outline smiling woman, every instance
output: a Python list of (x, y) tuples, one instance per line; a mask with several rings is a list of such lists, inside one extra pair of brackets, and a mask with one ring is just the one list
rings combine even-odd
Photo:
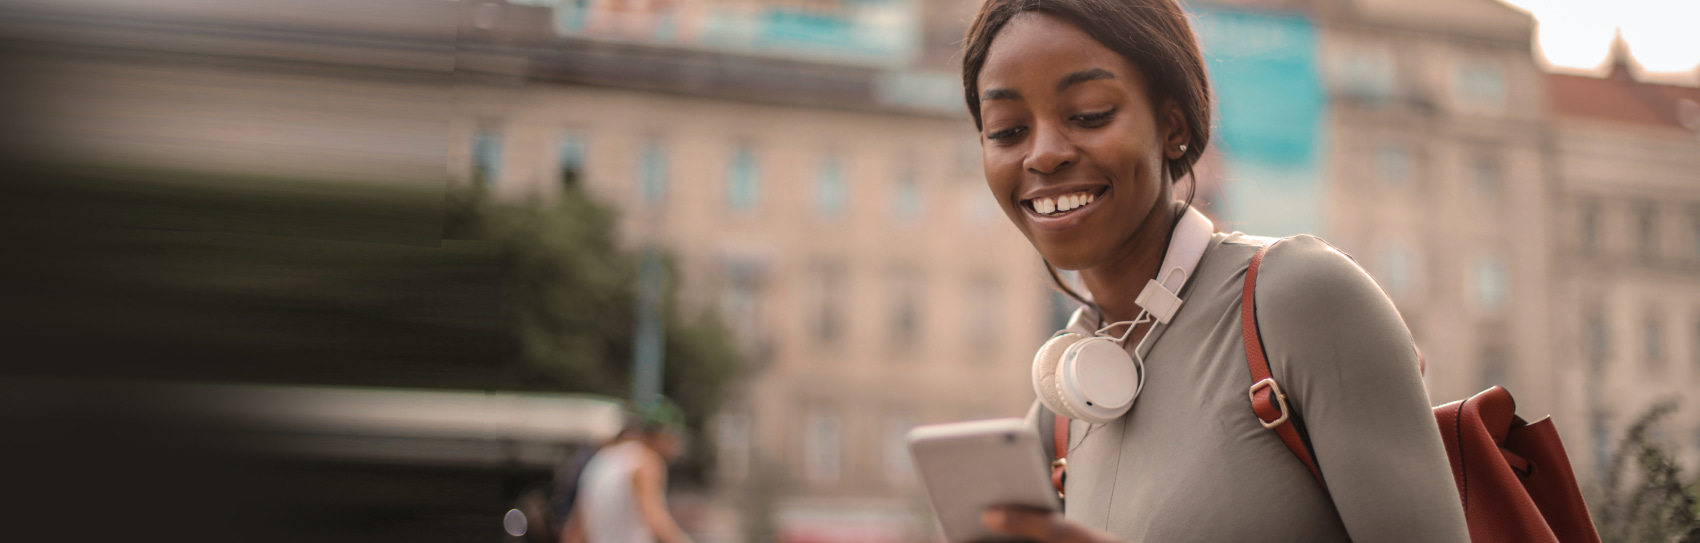
[[(1382, 289), (1347, 257), (1312, 236), (1280, 240), (1214, 232), (1210, 222), (1190, 207), (1191, 190), (1179, 191), (1209, 141), (1211, 106), (1208, 80), (1187, 16), (1174, 0), (987, 0), (965, 38), (963, 77), (967, 105), (980, 132), (985, 178), (996, 201), (1051, 269), (1077, 270), (1087, 291), (1061, 290), (1084, 305), (1034, 359), (1036, 404), (1029, 418), (1044, 436), (1066, 423), (1066, 514), (1044, 514), (1018, 508), (993, 508), (985, 518), (992, 528), (1046, 542), (1161, 541), (1468, 541), (1457, 488), (1428, 401), (1409, 333)], [(1252, 385), (1241, 317), (1259, 326), (1270, 378)], [(1281, 419), (1269, 422), (1254, 414), (1253, 401), (1278, 404)], [(1244, 286), (1254, 259), (1266, 254), (1256, 289)], [(1315, 462), (1296, 462), (1286, 444), (1301, 442)]]
[[(1041, 7), (1035, 2), (988, 2), (970, 31), (964, 55), (964, 95), (985, 143), (983, 157), (988, 183), (1005, 211), (1051, 265), (1080, 270), (1120, 256), (1120, 268), (1135, 264), (1110, 248), (1162, 244), (1191, 194), (1177, 204), (1172, 192), (1176, 182), (1188, 176), (1209, 141), (1210, 96), (1201, 57), (1178, 5), (1167, 5), (1168, 12), (1101, 0), (1085, 0)], [(1044, 171), (1067, 181), (1035, 185), (1020, 174), (1029, 170)], [(1057, 235), (1075, 226), (1090, 223), (1091, 238)], [(1160, 52), (1150, 58), (1121, 54), (1116, 51)], [(1064, 292), (1082, 302), (1086, 299), (1057, 282)], [(1147, 238), (1143, 244), (1128, 243), (1136, 232)], [(1189, 42), (1162, 39), (1183, 34)], [(1093, 17), (1118, 11), (1123, 17)]]
[[(1129, 60), (1102, 46), (1081, 29), (1054, 16), (1039, 14), (1012, 18), (990, 45), (977, 81), (986, 83), (980, 92), (980, 116), (984, 138), (984, 168), (990, 188), (1016, 225), (1049, 262), (1067, 269), (1091, 270), (1107, 264), (1116, 270), (1147, 263), (1137, 261), (1136, 248), (1162, 242), (1176, 215), (1171, 194), (1173, 175), (1191, 167), (1184, 161), (1166, 169), (1165, 158), (1180, 158), (1191, 133), (1178, 104), (1150, 90), (1142, 73)], [(1076, 235), (1080, 231), (1091, 231), (1091, 236)], [(1149, 239), (1134, 241), (1136, 233)]]

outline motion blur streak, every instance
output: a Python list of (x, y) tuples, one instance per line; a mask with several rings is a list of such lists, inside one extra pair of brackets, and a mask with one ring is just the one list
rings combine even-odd
[[(160, 385), (169, 382), (287, 382), (430, 387), (496, 387), (462, 377), (501, 374), (493, 365), (512, 358), (512, 342), (490, 323), (499, 312), (492, 255), (477, 242), (443, 240), (446, 142), (458, 3), (430, 0), (296, 1), (98, 0), (16, 0), (0, 4), (0, 152), (7, 195), (0, 202), (7, 229), (4, 375), (0, 373), (0, 438), (11, 501), (0, 539), (290, 540), (314, 533), (358, 533), (372, 518), (340, 518), (322, 505), (357, 503), (379, 493), (402, 494), (420, 479), (368, 471), (362, 479), (244, 454), (289, 430), (241, 418), (241, 402)], [(500, 494), (500, 489), (466, 485), (435, 500), (452, 519), (457, 497)], [(432, 534), (424, 527), (413, 539), (465, 539), (451, 531)]]

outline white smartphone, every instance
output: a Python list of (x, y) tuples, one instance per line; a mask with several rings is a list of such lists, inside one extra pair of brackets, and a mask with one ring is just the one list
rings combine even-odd
[(984, 509), (994, 505), (1021, 505), (1050, 510), (1060, 509), (1056, 492), (1051, 484), (1039, 438), (1021, 418), (1006, 418), (921, 426), (907, 433), (908, 446), (926, 493), (948, 542), (954, 543), (1015, 539), (986, 529), (980, 519)]

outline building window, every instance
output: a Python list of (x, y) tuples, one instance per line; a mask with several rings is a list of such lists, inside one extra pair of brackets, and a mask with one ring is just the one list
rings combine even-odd
[(1510, 381), (1510, 365), (1505, 348), (1498, 345), (1491, 345), (1483, 348), (1481, 352), (1480, 365), (1481, 384), (1480, 389), (1484, 390), (1493, 386), (1499, 386), (1512, 389)]
[(1690, 229), (1692, 241), (1693, 256), (1700, 257), (1700, 210), (1691, 211)]
[(1657, 256), (1657, 214), (1652, 204), (1645, 204), (1636, 212), (1636, 225), (1638, 248), (1641, 255), (1646, 258), (1652, 258)]
[(718, 446), (718, 459), (720, 476), (727, 481), (740, 481), (748, 477), (751, 440), (750, 433), (750, 421), (747, 413), (729, 410), (719, 415), (716, 426), (716, 442)]
[(480, 131), (473, 136), (472, 145), (472, 180), (476, 183), (488, 185), (494, 185), (500, 180), (503, 146), (500, 134), (490, 131)]
[(1459, 62), (1454, 71), (1454, 92), (1460, 102), (1470, 105), (1499, 110), (1504, 104), (1506, 92), (1503, 70), (1498, 63), (1484, 60)]
[(808, 410), (804, 417), (803, 446), (805, 478), (812, 484), (826, 485), (837, 482), (840, 476), (841, 450), (841, 424), (838, 413), (832, 409), (824, 407), (816, 407)]
[(1582, 204), (1580, 223), (1580, 233), (1583, 250), (1591, 252), (1597, 250), (1599, 245), (1599, 204), (1592, 202)]
[(1602, 478), (1606, 475), (1610, 461), (1610, 448), (1611, 444), (1609, 423), (1601, 410), (1595, 409), (1590, 418), (1596, 477)]
[(1649, 370), (1657, 371), (1662, 369), (1665, 356), (1664, 333), (1664, 322), (1656, 308), (1650, 308), (1644, 318), (1642, 336), (1644, 360)]
[(755, 151), (747, 144), (740, 143), (734, 147), (729, 162), (726, 184), (726, 195), (728, 204), (733, 210), (746, 211), (753, 209), (760, 201), (761, 191), (760, 169)]
[(1589, 309), (1586, 321), (1586, 351), (1588, 355), (1590, 364), (1597, 369), (1602, 368), (1610, 352), (1610, 340), (1608, 324), (1601, 309), (1596, 306)]
[(644, 205), (651, 208), (658, 207), (665, 202), (668, 188), (668, 160), (667, 149), (660, 141), (652, 139), (643, 144), (638, 154), (637, 175), (639, 196)]
[(845, 276), (843, 265), (835, 262), (820, 264), (815, 271), (816, 306), (813, 311), (814, 315), (813, 330), (815, 336), (822, 345), (835, 345), (844, 334), (845, 320), (843, 312), (843, 295)]
[(569, 131), (562, 134), (556, 145), (556, 168), (559, 182), (564, 189), (578, 186), (582, 181), (585, 173), (586, 143), (584, 136), (576, 131)]
[(1384, 143), (1377, 148), (1375, 161), (1376, 165), (1377, 178), (1388, 185), (1402, 185), (1408, 181), (1411, 175), (1411, 162), (1409, 150), (1403, 145), (1392, 143)]
[(905, 158), (895, 172), (896, 180), (893, 193), (892, 211), (895, 218), (901, 222), (913, 222), (919, 218), (922, 210), (922, 197), (920, 187), (916, 177), (913, 163)]
[(969, 280), (969, 291), (970, 298), (964, 306), (969, 309), (970, 313), (965, 320), (970, 350), (983, 353), (995, 350), (996, 345), (1001, 332), (1001, 288), (996, 278), (988, 275)]
[(1477, 194), (1484, 199), (1498, 198), (1501, 188), (1501, 179), (1502, 175), (1500, 163), (1492, 157), (1483, 155), (1475, 158), (1472, 169), (1472, 176)]
[(763, 320), (762, 301), (764, 267), (759, 261), (740, 259), (729, 259), (725, 267), (725, 274), (720, 303), (721, 317), (747, 352), (759, 353), (765, 342), (765, 328)]
[(1471, 283), (1477, 307), (1484, 311), (1494, 311), (1500, 309), (1507, 300), (1509, 286), (1508, 275), (1503, 263), (1497, 256), (1487, 255), (1477, 259), (1471, 274)]
[(885, 481), (892, 486), (905, 487), (912, 485), (915, 477), (907, 444), (907, 434), (916, 424), (913, 414), (907, 411), (896, 411), (887, 415), (883, 427), (882, 452)]
[(1411, 250), (1403, 243), (1395, 241), (1386, 244), (1380, 252), (1377, 264), (1378, 273), (1376, 274), (1382, 285), (1392, 297), (1403, 297), (1413, 294), (1416, 278), (1416, 259)]
[(1691, 332), (1690, 349), (1689, 355), (1692, 360), (1693, 366), (1692, 374), (1696, 380), (1700, 380), (1700, 310), (1697, 310)]
[(848, 194), (847, 183), (841, 162), (837, 156), (829, 155), (821, 161), (815, 179), (815, 200), (816, 208), (821, 216), (831, 218), (841, 216), (847, 206)]
[(1396, 76), (1395, 65), (1390, 51), (1381, 48), (1351, 50), (1341, 59), (1338, 73), (1340, 89), (1347, 95), (1357, 97), (1365, 103), (1374, 106), (1385, 106), (1392, 100), (1396, 87)]
[(892, 307), (891, 324), (892, 344), (899, 348), (909, 348), (917, 344), (921, 335), (921, 307), (923, 291), (919, 274), (911, 270), (900, 270), (892, 273), (891, 286)]

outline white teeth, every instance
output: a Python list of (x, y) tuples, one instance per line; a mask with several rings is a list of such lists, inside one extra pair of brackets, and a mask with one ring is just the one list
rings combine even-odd
[(1095, 200), (1095, 195), (1090, 193), (1077, 193), (1054, 198), (1038, 198), (1031, 201), (1032, 209), (1041, 214), (1052, 214), (1070, 211), (1091, 203)]

